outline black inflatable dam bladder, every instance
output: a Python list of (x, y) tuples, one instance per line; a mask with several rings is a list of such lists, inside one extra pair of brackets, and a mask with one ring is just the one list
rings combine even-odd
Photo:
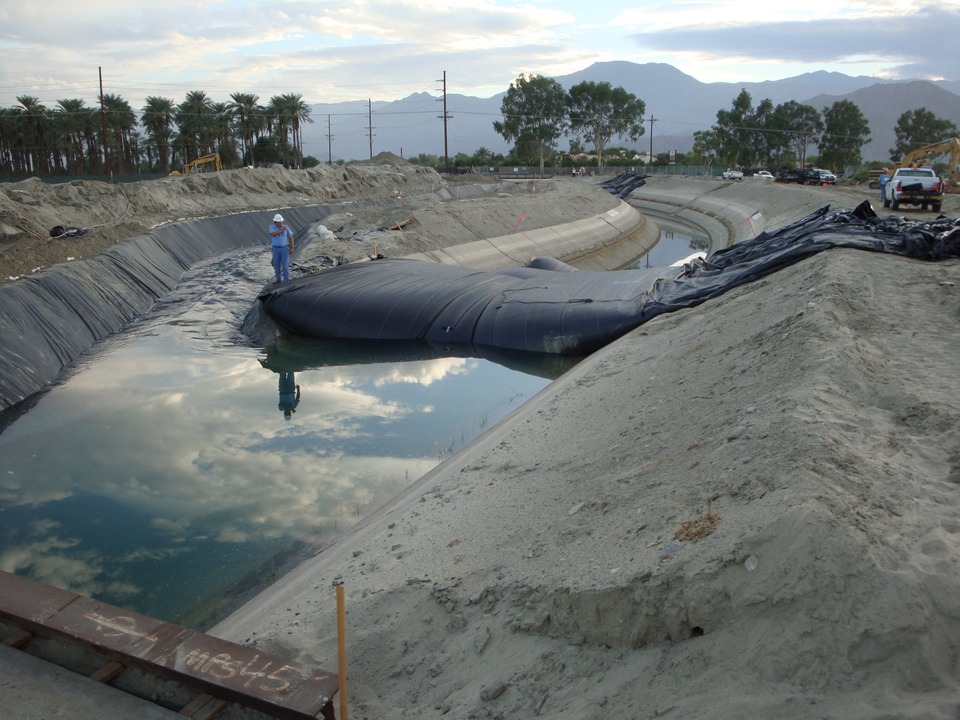
[(604, 272), (577, 271), (557, 261), (540, 261), (544, 267), (525, 267), (491, 272), (405, 259), (382, 259), (369, 262), (359, 262), (325, 270), (315, 275), (272, 287), (259, 296), (265, 311), (280, 326), (293, 333), (310, 337), (384, 341), (421, 340), (435, 345), (452, 344), (558, 354), (587, 355), (637, 326), (648, 288), (665, 273), (677, 274), (676, 268)]
[(913, 223), (894, 216), (879, 218), (866, 200), (853, 210), (830, 213), (828, 206), (772, 233), (764, 233), (682, 267), (602, 272), (579, 271), (549, 257), (535, 260), (525, 267), (489, 272), (405, 259), (386, 259), (349, 264), (271, 288), (258, 296), (267, 315), (293, 334), (317, 338), (388, 341), (421, 340), (436, 346), (451, 345), (573, 355), (587, 355), (660, 314), (698, 305), (733, 288), (771, 274), (802, 259), (831, 248), (847, 248), (889, 253), (928, 261), (960, 257), (960, 220), (947, 218)]

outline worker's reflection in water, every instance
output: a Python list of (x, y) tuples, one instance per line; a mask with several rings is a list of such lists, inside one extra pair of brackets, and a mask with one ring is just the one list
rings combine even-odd
[(285, 419), (289, 420), (295, 412), (300, 400), (300, 386), (296, 384), (295, 375), (293, 371), (283, 371), (279, 373), (279, 401), (278, 408), (283, 414)]

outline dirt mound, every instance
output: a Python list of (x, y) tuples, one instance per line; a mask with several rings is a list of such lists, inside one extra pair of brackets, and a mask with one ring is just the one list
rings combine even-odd
[[(610, 210), (620, 201), (595, 184), (567, 179), (512, 183), (471, 175), (446, 178), (432, 169), (413, 165), (386, 152), (369, 163), (320, 167), (295, 172), (281, 168), (249, 168), (117, 185), (90, 180), (51, 185), (36, 179), (0, 186), (0, 284), (63, 262), (92, 257), (122, 240), (149, 232), (150, 228), (184, 219), (326, 204), (342, 205), (324, 225), (337, 235), (337, 243), (312, 245), (309, 252), (341, 256), (351, 260), (376, 252), (399, 255), (509, 234), (521, 228), (533, 229), (577, 221)], [(50, 229), (57, 227), (66, 233), (51, 239)]]
[[(955, 718), (960, 687), (957, 670), (958, 624), (960, 390), (945, 381), (956, 357), (960, 262), (927, 263), (855, 250), (830, 250), (694, 308), (659, 317), (585, 360), (507, 420), (426, 477), (335, 546), (303, 565), (214, 631), (331, 666), (336, 662), (335, 608), (323, 591), (335, 578), (347, 587), (353, 713), (372, 718), (399, 713), (424, 718), (533, 718), (734, 717)], [(680, 204), (756, 201), (756, 217), (795, 220), (818, 206), (854, 207), (873, 192), (676, 180), (662, 184)]]
[[(182, 219), (354, 200), (434, 192), (446, 184), (434, 170), (403, 163), (356, 166), (319, 166), (310, 170), (292, 171), (280, 168), (248, 168), (124, 184), (80, 180), (54, 185), (35, 178), (16, 183), (0, 184), (0, 282), (63, 262), (95, 255), (118, 241), (148, 232), (150, 228)], [(50, 229), (57, 227), (79, 229), (82, 233), (51, 239)]]

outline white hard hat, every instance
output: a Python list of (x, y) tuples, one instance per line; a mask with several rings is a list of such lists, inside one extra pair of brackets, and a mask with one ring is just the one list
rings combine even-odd
[(276, 222), (283, 222), (284, 219), (282, 215), (278, 213), (274, 216), (273, 221)]

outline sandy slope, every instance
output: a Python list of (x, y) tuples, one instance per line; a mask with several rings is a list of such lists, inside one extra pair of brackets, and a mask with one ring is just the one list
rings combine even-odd
[[(692, 310), (658, 318), (588, 359), (333, 548), (324, 552), (215, 629), (215, 633), (336, 667), (333, 579), (347, 586), (352, 718), (565, 718), (955, 718), (960, 710), (960, 393), (955, 370), (960, 341), (960, 262), (929, 263), (835, 249)], [(770, 196), (765, 217), (793, 220), (811, 199), (797, 191), (791, 208), (784, 188), (713, 184), (710, 194)], [(691, 183), (677, 180), (677, 195), (690, 191)]]
[[(383, 156), (379, 161), (347, 166), (321, 166), (307, 171), (259, 168), (147, 181), (122, 185), (81, 181), (52, 186), (36, 178), (18, 183), (0, 183), (0, 284), (59, 263), (91, 257), (127, 238), (147, 232), (153, 227), (183, 219), (246, 212), (263, 213), (265, 229), (274, 213), (290, 207), (321, 204), (342, 206), (326, 223), (342, 240), (314, 250), (355, 259), (376, 251), (397, 255), (509, 234), (519, 228), (532, 229), (579, 220), (614, 208), (619, 200), (590, 183), (540, 181), (516, 183), (475, 175), (443, 177), (431, 169), (414, 166), (394, 156)], [(480, 198), (461, 197), (460, 187), (480, 183), (487, 189)], [(50, 230), (57, 226), (84, 230), (80, 235), (51, 239)], [(423, 200), (440, 190), (447, 190), (443, 197)], [(401, 224), (400, 232), (376, 231)]]
[(954, 377), (960, 307), (958, 262), (934, 266), (852, 251), (832, 251), (692, 311), (660, 318), (590, 358), (340, 546), (316, 558), (217, 631), (336, 667), (332, 581), (337, 576), (347, 584), (353, 717), (466, 717), (955, 718), (960, 700), (959, 548), (960, 400)]

